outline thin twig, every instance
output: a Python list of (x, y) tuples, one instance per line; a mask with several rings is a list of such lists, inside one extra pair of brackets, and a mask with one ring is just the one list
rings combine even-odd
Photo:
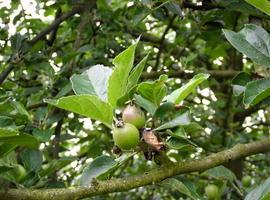
[(177, 16), (178, 15), (174, 15), (169, 22), (160, 40), (160, 44), (158, 49), (159, 49), (158, 53), (156, 57), (156, 60), (155, 67), (153, 68), (157, 69), (159, 65), (161, 54), (163, 50), (164, 42), (166, 36), (172, 26), (174, 21)]

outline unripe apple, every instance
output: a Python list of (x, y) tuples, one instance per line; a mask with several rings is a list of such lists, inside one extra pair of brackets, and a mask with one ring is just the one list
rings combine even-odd
[(207, 197), (209, 200), (213, 200), (218, 199), (219, 195), (219, 189), (216, 185), (212, 184), (208, 184), (210, 185), (206, 186), (205, 191), (205, 193)]
[(137, 146), (139, 142), (140, 136), (138, 129), (133, 125), (128, 123), (123, 123), (121, 126), (113, 128), (113, 139), (116, 145), (120, 148), (125, 150), (129, 150), (136, 147)]
[(25, 177), (27, 173), (24, 167), (23, 166), (18, 164), (19, 165), (17, 165), (13, 168), (11, 172), (17, 181), (19, 182)]
[(252, 179), (251, 176), (247, 175), (243, 177), (241, 181), (244, 187), (249, 187), (251, 184)]
[(125, 123), (129, 123), (132, 124), (139, 129), (143, 128), (145, 124), (145, 115), (143, 111), (138, 107), (134, 105), (128, 105), (124, 110), (122, 116), (122, 118)]

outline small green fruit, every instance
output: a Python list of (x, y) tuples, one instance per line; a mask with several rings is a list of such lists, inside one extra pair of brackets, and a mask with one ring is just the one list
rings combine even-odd
[(23, 166), (18, 164), (19, 165), (17, 165), (13, 168), (11, 172), (17, 181), (19, 182), (25, 177), (27, 173), (24, 167)]
[(124, 110), (122, 116), (123, 121), (126, 123), (128, 123), (132, 124), (139, 129), (143, 128), (145, 124), (145, 115), (143, 111), (139, 108), (134, 105), (128, 105)]
[(241, 181), (244, 187), (249, 187), (251, 184), (252, 179), (251, 176), (247, 175), (243, 177)]
[(115, 127), (113, 130), (113, 139), (116, 145), (120, 148), (125, 150), (129, 150), (136, 147), (138, 145), (140, 136), (138, 129), (133, 125), (128, 123), (124, 123), (121, 127)]
[(205, 193), (209, 200), (214, 200), (218, 198), (219, 196), (219, 189), (216, 185), (212, 184), (209, 184), (205, 189)]

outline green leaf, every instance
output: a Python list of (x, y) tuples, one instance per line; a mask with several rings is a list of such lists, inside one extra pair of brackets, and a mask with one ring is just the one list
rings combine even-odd
[(108, 100), (107, 99), (107, 94), (108, 80), (110, 76), (112, 73), (112, 69), (99, 64), (93, 66), (80, 75), (73, 75), (71, 78), (72, 87), (76, 95), (77, 94), (94, 94), (104, 101)]
[(194, 134), (199, 132), (199, 133), (203, 131), (205, 129), (197, 123), (196, 122), (192, 122), (189, 124), (181, 126), (184, 128), (185, 132), (190, 134)]
[(159, 130), (168, 129), (178, 126), (187, 125), (191, 122), (190, 118), (190, 114), (189, 111), (186, 111), (182, 113), (177, 116), (173, 119), (168, 122), (167, 122), (156, 128), (154, 130), (158, 131)]
[(268, 15), (270, 15), (270, 2), (267, 0), (244, 0), (255, 7)]
[(155, 112), (154, 117), (156, 118), (160, 118), (158, 119), (163, 120), (171, 115), (171, 113), (175, 111), (176, 110), (175, 108), (175, 104), (170, 102), (166, 102), (164, 103), (160, 106), (159, 106)]
[(136, 85), (139, 80), (140, 77), (143, 71), (147, 61), (149, 54), (145, 56), (135, 67), (131, 72), (129, 77), (128, 78), (128, 82), (127, 89), (128, 91), (132, 89), (134, 85)]
[(87, 165), (83, 171), (81, 178), (81, 185), (87, 185), (91, 183), (93, 179), (104, 180), (104, 179), (108, 179), (115, 170), (120, 166), (125, 163), (132, 157), (137, 153), (135, 152), (133, 153), (126, 153), (114, 160), (113, 158), (105, 155), (100, 156), (96, 158), (90, 163)]
[(165, 4), (165, 7), (170, 11), (175, 14), (176, 14), (181, 17), (183, 16), (182, 11), (178, 3), (174, 2), (169, 2)]
[(170, 137), (166, 143), (166, 144), (170, 149), (174, 149), (184, 151), (188, 151), (188, 152), (192, 151), (195, 147), (196, 145), (189, 141), (188, 139), (171, 137), (171, 139)]
[(246, 106), (253, 106), (257, 104), (266, 98), (270, 96), (270, 78), (266, 78), (262, 79), (250, 82), (246, 85), (246, 89), (244, 93), (244, 96), (243, 101)]
[(39, 150), (29, 149), (25, 149), (21, 152), (20, 156), (23, 163), (25, 167), (28, 172), (32, 171), (36, 172), (41, 168), (42, 164), (42, 154)]
[(7, 164), (1, 163), (0, 164), (0, 174), (4, 173), (13, 169), (14, 167)]
[(137, 95), (135, 94), (134, 96), (136, 104), (143, 108), (144, 109), (148, 112), (153, 116), (157, 108), (157, 106), (153, 104), (153, 103), (139, 95)]
[(67, 110), (87, 117), (100, 121), (109, 127), (111, 127), (112, 122), (113, 118), (113, 110), (110, 104), (107, 103), (99, 99), (97, 96), (84, 94), (86, 95), (77, 95), (65, 97), (63, 97), (57, 100), (46, 100), (46, 102), (59, 108)]
[(32, 133), (34, 137), (36, 137), (39, 141), (43, 142), (47, 142), (51, 140), (50, 139), (53, 133), (53, 130), (52, 129), (42, 130), (38, 129), (34, 129)]
[(4, 128), (5, 127), (14, 128), (15, 130), (16, 126), (13, 119), (10, 117), (4, 116), (0, 116), (0, 127)]
[(0, 102), (0, 111), (1, 115), (8, 115), (12, 112), (14, 111), (14, 107), (11, 105), (9, 100), (10, 98), (6, 99), (5, 100)]
[(172, 131), (168, 129), (166, 132), (173, 137), (176, 138), (180, 139), (187, 138), (187, 136), (185, 132), (185, 129), (181, 126), (182, 127), (178, 127), (176, 130)]
[(268, 200), (269, 195), (270, 191), (270, 179), (269, 177), (266, 181), (254, 189), (250, 192), (249, 193), (245, 198), (245, 200)]
[(195, 76), (187, 83), (180, 88), (174, 91), (168, 96), (167, 101), (172, 102), (176, 104), (178, 104), (188, 96), (195, 88), (196, 87), (210, 76), (209, 74), (201, 74), (203, 73), (195, 75)]
[(2, 127), (4, 128), (0, 127), (0, 138), (3, 137), (17, 136), (19, 133), (20, 132), (16, 129), (9, 127)]
[(114, 58), (113, 63), (115, 66), (114, 70), (112, 74), (109, 79), (108, 90), (108, 99), (111, 105), (115, 108), (117, 105), (117, 100), (126, 94), (127, 90), (128, 80), (129, 74), (132, 68), (134, 61), (135, 50), (138, 43), (138, 39), (135, 44), (132, 45), (127, 49)]
[(22, 133), (19, 134), (21, 135), (11, 136), (0, 137), (0, 142), (13, 145), (17, 145), (31, 148), (36, 149), (39, 147), (39, 143), (37, 139), (31, 135)]
[(197, 192), (195, 187), (194, 184), (189, 181), (183, 180), (179, 180), (175, 178), (168, 178), (160, 183), (161, 185), (166, 187), (170, 189), (170, 190), (174, 190), (179, 192), (195, 200), (199, 199), (203, 199)]
[(31, 118), (29, 114), (25, 108), (20, 102), (14, 101), (10, 99), (9, 101), (11, 104), (17, 111), (19, 113), (22, 115), (28, 116), (27, 117), (30, 121), (31, 119)]
[(138, 94), (139, 92), (141, 96), (150, 101), (157, 106), (159, 106), (164, 97), (166, 96), (167, 90), (165, 83), (165, 82), (167, 79), (168, 78), (167, 75), (161, 75), (158, 81), (144, 82), (138, 85), (137, 90)]
[(39, 174), (42, 177), (47, 176), (55, 172), (56, 171), (60, 170), (69, 164), (73, 161), (77, 159), (76, 157), (62, 157), (58, 159), (50, 160), (50, 161), (47, 166), (43, 167), (45, 168), (40, 169)]
[(270, 49), (270, 38), (268, 33), (262, 28), (261, 27), (254, 24), (246, 24), (244, 28), (239, 32), (237, 33), (230, 30), (228, 30), (224, 29), (223, 31), (228, 41), (239, 51), (244, 54), (252, 60), (258, 64), (262, 65), (268, 68), (270, 67), (270, 53), (269, 55)]
[(234, 173), (227, 168), (223, 166), (219, 166), (217, 167), (216, 167), (209, 169), (203, 173), (203, 175), (217, 179), (223, 180), (227, 180), (233, 182), (231, 181), (236, 180), (236, 177)]
[(246, 87), (245, 87), (247, 83), (251, 81), (252, 80), (250, 76), (246, 73), (245, 72), (241, 72), (235, 76), (232, 81), (233, 91), (234, 95), (238, 96), (242, 94), (245, 91)]
[(107, 96), (108, 80), (112, 73), (112, 69), (108, 67), (106, 67), (102, 65), (96, 65), (94, 66), (93, 66), (89, 69), (86, 72), (91, 83), (97, 96), (104, 101), (107, 100)]
[(148, 57), (148, 56), (149, 55), (145, 56), (141, 62), (137, 64), (137, 66), (132, 70), (130, 75), (128, 79), (128, 81), (127, 92), (122, 97), (118, 99), (117, 104), (117, 106), (122, 107), (127, 101), (132, 99), (137, 87), (137, 83), (144, 68)]
[(70, 80), (72, 84), (72, 88), (73, 90), (76, 95), (85, 94), (96, 95), (96, 94), (92, 85), (89, 79), (87, 74), (85, 73), (81, 73), (83, 74), (75, 74), (71, 76)]
[(103, 175), (107, 173), (113, 168), (116, 166), (117, 166), (117, 162), (111, 157), (104, 155), (103, 155), (94, 159), (83, 171), (81, 178), (81, 185), (87, 185), (91, 183), (91, 182), (94, 178), (97, 179)]
[(14, 150), (17, 146), (18, 145), (10, 144), (3, 144), (1, 145), (0, 146), (0, 158), (1, 158), (7, 155)]

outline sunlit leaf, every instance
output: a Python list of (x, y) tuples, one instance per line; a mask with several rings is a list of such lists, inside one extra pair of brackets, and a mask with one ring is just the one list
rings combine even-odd
[(99, 99), (97, 96), (93, 95), (75, 95), (73, 96), (63, 97), (57, 100), (46, 100), (49, 104), (53, 105), (59, 108), (67, 110), (93, 119), (98, 120), (102, 122), (106, 125), (110, 127), (112, 123), (113, 117), (113, 111), (111, 105)]
[(267, 0), (244, 0), (249, 3), (255, 7), (268, 15), (270, 15), (270, 2)]
[(262, 184), (258, 186), (250, 192), (249, 193), (245, 198), (245, 200), (268, 200), (270, 191), (270, 178), (267, 179), (267, 180), (262, 183)]
[(210, 76), (209, 74), (198, 74), (194, 76), (189, 82), (185, 84), (180, 88), (174, 91), (168, 96), (167, 101), (172, 102), (176, 104), (178, 104), (188, 96), (196, 87)]
[(123, 96), (127, 91), (128, 80), (129, 74), (133, 66), (134, 60), (135, 50), (137, 46), (138, 42), (138, 39), (137, 42), (124, 51), (114, 58), (113, 63), (115, 67), (112, 74), (109, 79), (108, 88), (108, 99), (110, 103), (113, 107), (117, 107), (117, 100)]

